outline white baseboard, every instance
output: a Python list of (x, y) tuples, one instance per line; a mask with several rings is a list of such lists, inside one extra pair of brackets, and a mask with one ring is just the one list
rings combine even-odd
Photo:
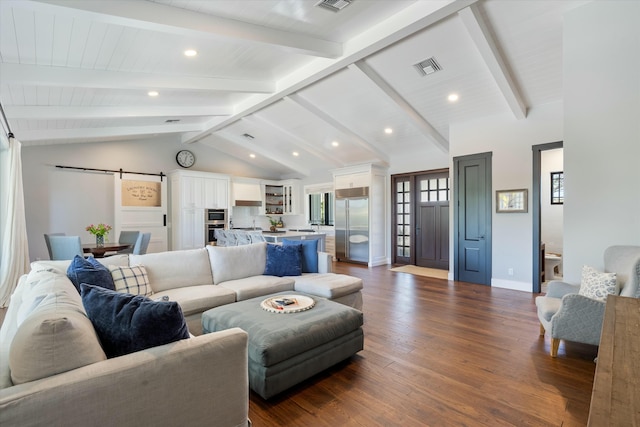
[(509, 289), (527, 292), (532, 292), (532, 284), (529, 282), (524, 282), (514, 281), (499, 279), (491, 278), (491, 285), (492, 287)]

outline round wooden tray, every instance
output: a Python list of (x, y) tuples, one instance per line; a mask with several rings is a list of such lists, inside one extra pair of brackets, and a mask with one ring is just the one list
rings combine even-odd
[[(315, 304), (315, 300), (311, 297), (300, 295), (280, 295), (268, 298), (262, 301), (260, 305), (264, 310), (275, 313), (282, 313), (287, 314), (305, 311), (311, 309)], [(293, 304), (285, 305), (278, 304), (276, 301), (281, 301), (283, 300), (291, 300), (295, 302)]]

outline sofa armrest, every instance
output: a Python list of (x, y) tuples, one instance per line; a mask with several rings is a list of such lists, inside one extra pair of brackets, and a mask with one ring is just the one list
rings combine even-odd
[(0, 425), (57, 426), (112, 425), (138, 427), (142, 425), (165, 426), (209, 426), (214, 425), (247, 426), (248, 410), (247, 334), (239, 328), (236, 328), (188, 339), (96, 363), (47, 378), (0, 390)]
[(318, 273), (333, 273), (332, 266), (332, 260), (333, 258), (331, 254), (324, 252), (318, 251)]
[(577, 294), (579, 290), (580, 286), (560, 281), (550, 281), (547, 285), (547, 291), (546, 296), (556, 298), (561, 298), (565, 295), (570, 294)]
[(551, 319), (551, 329), (550, 333), (552, 338), (564, 339), (589, 344), (598, 345), (600, 337), (605, 308), (605, 303), (577, 294), (566, 294), (562, 299), (559, 310)]

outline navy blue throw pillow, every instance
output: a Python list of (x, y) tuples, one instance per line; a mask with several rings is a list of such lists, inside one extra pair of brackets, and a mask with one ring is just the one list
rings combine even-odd
[(297, 276), (301, 275), (301, 245), (290, 246), (267, 244), (266, 264), (265, 268), (264, 275), (279, 276)]
[(319, 269), (318, 264), (318, 240), (313, 239), (307, 240), (295, 240), (283, 239), (283, 246), (294, 246), (296, 245), (301, 247), (301, 252), (302, 256), (301, 263), (301, 269), (302, 273), (318, 273)]
[(111, 290), (115, 290), (115, 287), (111, 273), (107, 267), (92, 257), (86, 258), (76, 255), (67, 269), (67, 275), (79, 292), (80, 292), (80, 284), (85, 283), (102, 287)]
[(181, 309), (177, 302), (161, 301), (155, 301), (143, 296), (117, 292), (84, 283), (81, 286), (81, 295), (83, 304), (88, 316), (92, 323), (100, 340), (104, 351), (108, 358), (115, 357), (189, 338), (189, 332)]

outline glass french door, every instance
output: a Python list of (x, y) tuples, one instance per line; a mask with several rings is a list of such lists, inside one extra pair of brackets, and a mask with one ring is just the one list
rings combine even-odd
[(393, 202), (392, 208), (393, 216), (393, 263), (416, 265), (447, 269), (448, 265), (449, 241), (449, 199), (451, 195), (449, 173), (448, 168), (434, 171), (420, 172), (392, 176)]

